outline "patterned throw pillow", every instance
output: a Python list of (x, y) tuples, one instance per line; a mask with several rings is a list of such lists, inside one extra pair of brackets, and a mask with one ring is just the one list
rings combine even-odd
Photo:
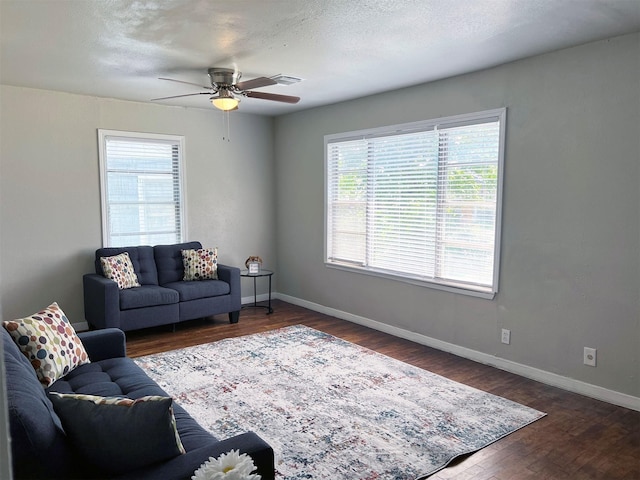
[(217, 279), (217, 248), (210, 249), (198, 249), (182, 250), (182, 254), (184, 269), (184, 275), (183, 280), (186, 281), (210, 279)]
[(130, 471), (186, 453), (179, 436), (173, 410), (173, 402), (170, 397), (154, 396), (141, 397), (135, 400), (121, 397), (106, 397), (78, 394), (65, 394), (50, 392), (49, 397), (68, 437), (74, 446), (88, 459), (103, 470), (117, 474)]
[(115, 281), (120, 289), (126, 289), (134, 287), (139, 287), (140, 285), (128, 252), (123, 252), (121, 254), (109, 257), (101, 257), (100, 260), (105, 277), (106, 277)]
[(21, 350), (32, 364), (41, 383), (47, 387), (65, 375), (78, 366), (90, 362), (88, 355), (81, 341), (64, 313), (57, 303), (53, 303), (44, 310), (25, 318), (2, 322), (3, 326), (10, 334)]

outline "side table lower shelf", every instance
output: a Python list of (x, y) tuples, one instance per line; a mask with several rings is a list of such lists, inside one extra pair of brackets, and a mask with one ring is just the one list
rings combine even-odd
[[(252, 278), (253, 280), (254, 300), (253, 304), (243, 305), (242, 308), (263, 308), (267, 309), (267, 315), (272, 314), (273, 310), (271, 306), (272, 276), (274, 272), (269, 270), (262, 269), (257, 273), (251, 273), (247, 270), (242, 270), (240, 274), (241, 277)], [(259, 277), (268, 277), (269, 284), (268, 287), (268, 305), (257, 305), (257, 300), (256, 279)]]

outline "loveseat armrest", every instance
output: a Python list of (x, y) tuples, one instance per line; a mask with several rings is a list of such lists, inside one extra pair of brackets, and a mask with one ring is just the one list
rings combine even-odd
[(221, 454), (236, 449), (251, 456), (259, 474), (263, 480), (274, 480), (275, 474), (274, 454), (272, 448), (254, 432), (247, 432), (216, 443), (204, 446), (175, 457), (169, 461), (133, 471), (116, 477), (119, 480), (190, 480), (196, 470), (211, 457), (216, 458)]
[(85, 274), (83, 277), (83, 288), (85, 319), (94, 327), (99, 328), (120, 328), (120, 297), (118, 285), (112, 280), (97, 274)]
[(105, 329), (78, 333), (78, 334), (89, 357), (92, 362), (113, 358), (122, 357), (126, 357), (126, 338), (124, 332), (115, 328)]
[(218, 275), (218, 279), (228, 283), (230, 287), (231, 303), (231, 311), (239, 311), (241, 308), (241, 292), (240, 273), (240, 269), (236, 267), (218, 264), (217, 271)]

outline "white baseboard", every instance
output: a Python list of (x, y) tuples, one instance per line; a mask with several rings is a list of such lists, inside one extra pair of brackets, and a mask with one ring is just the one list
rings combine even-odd
[(295, 305), (358, 324), (427, 346), (487, 365), (495, 367), (539, 382), (630, 409), (640, 411), (640, 398), (552, 373), (481, 352), (446, 342), (380, 322), (359, 316), (287, 295), (275, 293), (273, 297)]

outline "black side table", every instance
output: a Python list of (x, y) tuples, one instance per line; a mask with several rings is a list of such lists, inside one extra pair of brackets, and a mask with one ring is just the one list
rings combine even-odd
[[(270, 270), (262, 269), (257, 273), (251, 273), (247, 270), (242, 270), (240, 274), (242, 277), (253, 278), (254, 300), (253, 305), (247, 305), (241, 308), (267, 308), (267, 315), (273, 313), (273, 310), (271, 306), (271, 299), (272, 283), (271, 279), (274, 272)], [(268, 305), (257, 305), (256, 280), (259, 277), (268, 277), (269, 283)]]

